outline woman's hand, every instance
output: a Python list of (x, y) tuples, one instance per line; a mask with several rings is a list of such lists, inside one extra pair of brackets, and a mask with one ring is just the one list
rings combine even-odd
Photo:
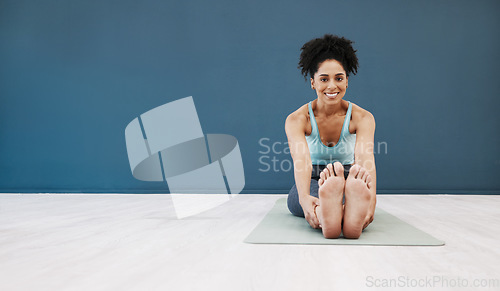
[(303, 210), (306, 221), (309, 223), (312, 228), (316, 229), (320, 228), (319, 220), (318, 219), (315, 211), (316, 207), (320, 205), (319, 203), (319, 199), (313, 196), (309, 195), (302, 197), (299, 198), (299, 202)]

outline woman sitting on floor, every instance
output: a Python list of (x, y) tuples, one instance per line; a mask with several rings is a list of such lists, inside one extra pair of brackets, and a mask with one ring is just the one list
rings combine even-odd
[(316, 92), (317, 98), (293, 112), (286, 119), (285, 128), (294, 165), (295, 184), (290, 191), (288, 197), (288, 207), (291, 213), (305, 218), (312, 228), (321, 228), (325, 238), (338, 238), (342, 232), (345, 238), (359, 238), (362, 232), (373, 220), (376, 202), (376, 173), (373, 149), (374, 142), (375, 122), (373, 115), (366, 110), (344, 99), (348, 86), (349, 75), (357, 73), (358, 60), (351, 40), (328, 34), (323, 37), (314, 39), (302, 45), (299, 66), (305, 78), (309, 75), (312, 89)]

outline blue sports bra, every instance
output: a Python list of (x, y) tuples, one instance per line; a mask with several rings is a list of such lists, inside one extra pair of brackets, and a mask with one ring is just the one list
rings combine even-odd
[(312, 162), (313, 165), (326, 165), (338, 161), (344, 165), (350, 165), (354, 163), (354, 150), (356, 139), (356, 134), (351, 134), (349, 131), (349, 127), (352, 110), (352, 105), (350, 101), (348, 108), (343, 124), (339, 140), (333, 147), (326, 147), (321, 140), (315, 116), (312, 109), (311, 102), (309, 102), (308, 105), (309, 112), (312, 130), (310, 135), (306, 135), (306, 139), (309, 149)]

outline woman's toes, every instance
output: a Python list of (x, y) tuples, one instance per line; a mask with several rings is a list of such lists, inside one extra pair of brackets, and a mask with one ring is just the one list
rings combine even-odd
[(343, 165), (339, 162), (335, 162), (333, 166), (333, 167), (335, 171), (336, 176), (343, 177), (344, 177), (344, 170)]
[(328, 168), (326, 166), (323, 171), (323, 172), (325, 175), (325, 180), (331, 176), (331, 174)]
[(367, 184), (368, 182), (368, 180), (371, 176), (369, 172), (367, 170), (366, 173), (364, 177), (364, 180)]
[(332, 175), (333, 177), (333, 171), (330, 171), (329, 167), (328, 169), (328, 165), (325, 169), (326, 173), (328, 176), (329, 179)]
[(319, 179), (318, 180), (318, 185), (321, 186), (324, 182), (325, 181), (321, 178)]
[(335, 174), (334, 169), (332, 164), (331, 163), (326, 166), (326, 167), (329, 171), (331, 175), (331, 176), (335, 176)]
[(366, 169), (362, 167), (360, 167), (358, 174), (356, 178), (362, 180), (364, 179), (364, 175), (366, 174)]
[(326, 181), (326, 175), (324, 171), (320, 172), (320, 180), (323, 180), (323, 183), (325, 179)]
[(360, 166), (356, 164), (352, 166), (349, 171), (349, 175), (348, 178), (356, 178), (356, 176), (357, 176), (360, 169)]
[(372, 178), (371, 180), (371, 175), (369, 175), (366, 180), (366, 185), (367, 183), (368, 188), (371, 188), (371, 184)]
[(364, 169), (364, 173), (362, 177), (361, 178), (365, 183), (366, 181), (366, 180), (370, 175), (368, 171), (369, 170)]

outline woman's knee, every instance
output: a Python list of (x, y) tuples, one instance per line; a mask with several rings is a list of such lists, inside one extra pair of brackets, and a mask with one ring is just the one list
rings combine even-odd
[(296, 187), (296, 185), (295, 184), (289, 192), (287, 199), (287, 205), (289, 210), (293, 215), (301, 217), (305, 217), (301, 206), (300, 205), (298, 194)]

